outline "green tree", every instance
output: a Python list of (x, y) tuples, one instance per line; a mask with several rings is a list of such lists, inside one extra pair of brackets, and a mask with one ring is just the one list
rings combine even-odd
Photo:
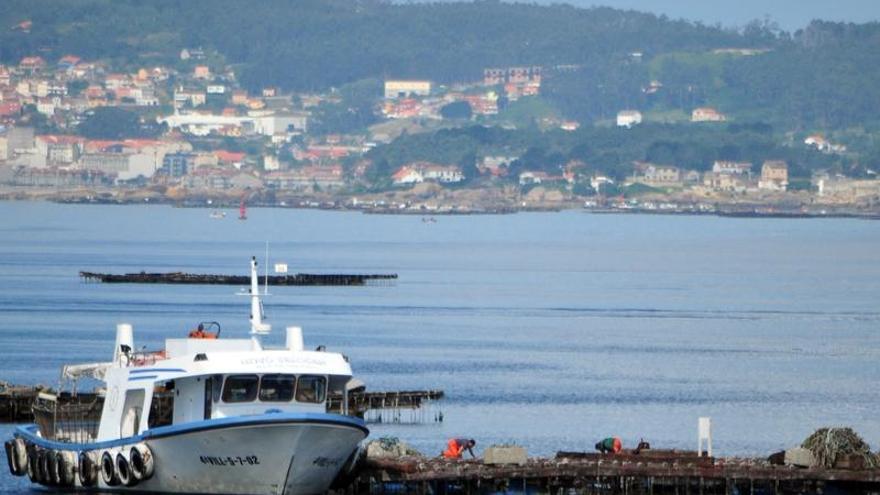
[(94, 139), (149, 138), (155, 137), (162, 131), (161, 127), (153, 123), (143, 122), (138, 114), (118, 107), (99, 107), (86, 114), (86, 118), (78, 127), (78, 132), (87, 138)]
[(80, 95), (88, 86), (88, 82), (84, 80), (73, 80), (66, 83), (67, 92), (69, 96), (75, 97)]
[(445, 119), (456, 119), (469, 120), (473, 114), (470, 104), (466, 101), (456, 101), (443, 106), (440, 110), (441, 116)]

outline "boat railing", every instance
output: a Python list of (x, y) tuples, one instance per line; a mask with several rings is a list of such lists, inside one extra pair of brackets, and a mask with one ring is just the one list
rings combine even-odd
[(103, 402), (96, 396), (88, 396), (84, 397), (74, 396), (60, 397), (52, 394), (40, 392), (34, 401), (32, 408), (35, 421), (43, 438), (62, 442), (77, 443), (93, 442), (97, 437)]
[(151, 351), (141, 351), (130, 354), (129, 359), (129, 366), (135, 367), (148, 366), (154, 365), (157, 362), (167, 359), (167, 354), (165, 350), (155, 350)]

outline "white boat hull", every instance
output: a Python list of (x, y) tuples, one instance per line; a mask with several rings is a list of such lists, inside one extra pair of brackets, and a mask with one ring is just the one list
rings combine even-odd
[[(145, 443), (152, 452), (155, 466), (153, 476), (132, 486), (109, 486), (101, 479), (90, 489), (162, 493), (263, 494), (291, 495), (324, 493), (368, 433), (359, 420), (328, 414), (288, 415), (277, 414), (231, 420), (214, 420), (154, 429), (127, 442), (115, 441), (112, 446), (98, 448), (83, 446), (79, 449), (99, 453), (109, 451), (114, 458), (117, 453), (128, 451), (135, 443)], [(89, 490), (77, 480), (76, 487)]]

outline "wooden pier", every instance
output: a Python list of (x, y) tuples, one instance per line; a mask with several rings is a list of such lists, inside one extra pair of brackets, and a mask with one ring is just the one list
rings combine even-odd
[(407, 457), (366, 459), (354, 472), (346, 485), (336, 492), (350, 494), (372, 493), (425, 494), (471, 494), (494, 493), (599, 494), (651, 495), (656, 494), (696, 495), (836, 493), (876, 494), (880, 489), (880, 469), (858, 470), (811, 468), (806, 469), (773, 465), (765, 459), (717, 458), (699, 457), (696, 452), (657, 450), (631, 454), (558, 453), (555, 458), (531, 458), (523, 465), (488, 464), (482, 460), (450, 460), (439, 458)]
[[(229, 285), (250, 286), (250, 276), (206, 274), (196, 274), (180, 272), (160, 273), (149, 273), (145, 272), (121, 274), (98, 273), (85, 271), (79, 271), (80, 277), (89, 282), (117, 283), (160, 284), (215, 285)], [(273, 286), (360, 286), (386, 283), (390, 283), (398, 278), (397, 274), (316, 274), (299, 273), (288, 275), (273, 275), (260, 278), (260, 283), (266, 283)]]

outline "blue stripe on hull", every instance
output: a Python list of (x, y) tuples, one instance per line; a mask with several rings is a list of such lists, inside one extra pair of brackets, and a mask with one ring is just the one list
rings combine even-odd
[(160, 427), (150, 429), (136, 436), (113, 440), (89, 443), (70, 443), (48, 440), (37, 436), (37, 426), (33, 424), (16, 427), (15, 435), (41, 447), (59, 450), (78, 451), (102, 449), (134, 444), (143, 441), (219, 429), (282, 424), (320, 424), (353, 428), (361, 430), (367, 436), (369, 432), (363, 420), (342, 415), (323, 413), (276, 413), (270, 414), (213, 419)]
[(142, 369), (134, 369), (129, 372), (130, 375), (146, 373), (169, 372), (186, 372), (186, 370), (181, 368), (144, 368)]

